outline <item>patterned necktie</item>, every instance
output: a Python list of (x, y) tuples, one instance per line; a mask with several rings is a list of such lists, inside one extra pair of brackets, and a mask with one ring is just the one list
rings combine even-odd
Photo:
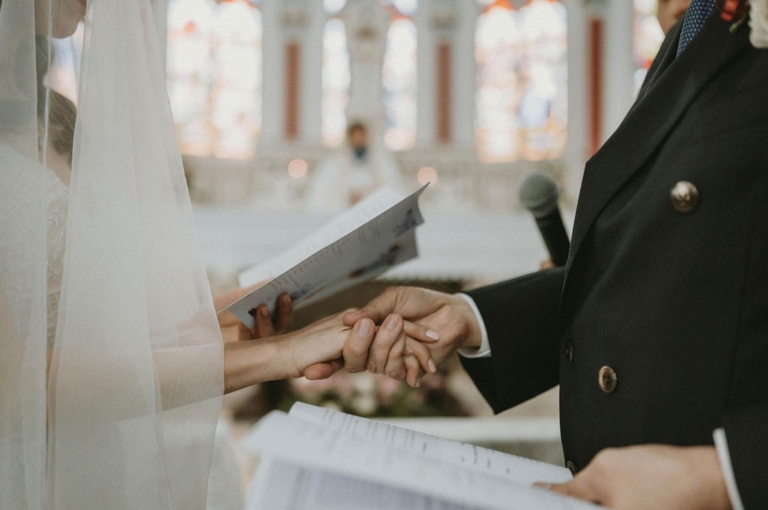
[(690, 42), (701, 29), (709, 17), (715, 11), (716, 0), (692, 0), (690, 5), (685, 15), (682, 28), (677, 51), (677, 56), (679, 56)]

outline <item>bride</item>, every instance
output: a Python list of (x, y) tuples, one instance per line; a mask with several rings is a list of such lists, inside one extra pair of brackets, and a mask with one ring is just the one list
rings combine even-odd
[[(87, 0), (67, 0), (0, 0), (0, 353), (0, 507), (4, 509), (205, 509), (213, 437), (223, 393), (265, 381), (291, 377), (322, 378), (337, 368), (348, 337), (372, 338), (374, 325), (362, 321), (350, 330), (336, 315), (293, 333), (276, 334), (269, 320), (260, 319), (252, 330), (224, 315), (217, 317), (202, 264), (165, 88), (150, 0)], [(71, 35), (85, 16), (85, 26), (77, 106), (53, 88), (51, 40)], [(285, 322), (291, 313), (289, 300), (278, 304), (279, 322)], [(239, 296), (237, 290), (216, 300), (217, 309)]]

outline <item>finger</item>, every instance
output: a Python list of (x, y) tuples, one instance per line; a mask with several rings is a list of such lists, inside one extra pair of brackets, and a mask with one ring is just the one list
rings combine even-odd
[(425, 343), (434, 343), (440, 339), (440, 334), (437, 332), (417, 323), (409, 321), (404, 321), (404, 330), (409, 337)]
[(238, 321), (237, 327), (238, 329), (238, 333), (237, 340), (239, 341), (246, 340), (250, 340), (256, 338), (254, 335), (252, 330), (247, 327), (241, 322)]
[(266, 305), (262, 304), (257, 308), (255, 316), (254, 335), (255, 338), (264, 338), (276, 335), (269, 309)]
[(374, 373), (383, 373), (386, 366), (388, 357), (390, 353), (401, 334), (403, 325), (403, 318), (396, 314), (391, 314), (386, 319), (378, 330), (375, 336), (368, 355), (368, 370)]
[(435, 373), (437, 369), (436, 365), (432, 358), (429, 349), (422, 343), (411, 338), (406, 338), (406, 347), (405, 349), (406, 353), (411, 354), (417, 359), (422, 369), (427, 373)]
[(391, 378), (398, 380), (404, 380), (406, 373), (405, 365), (403, 359), (405, 352), (406, 336), (404, 331), (401, 332), (393, 347), (390, 351), (384, 370), (384, 374)]
[(562, 484), (552, 484), (549, 489), (554, 492), (564, 495), (596, 503), (605, 503), (605, 488), (602, 483), (595, 483), (591, 476), (585, 474), (586, 470), (569, 482)]
[(283, 293), (278, 298), (276, 306), (277, 310), (277, 331), (282, 334), (290, 330), (293, 323), (293, 309), (292, 300), (289, 294)]
[(419, 362), (413, 355), (408, 355), (404, 358), (404, 362), (406, 369), (406, 380), (409, 385), (414, 388), (418, 388), (420, 386), (421, 378), (424, 374), (421, 370)]
[(368, 360), (368, 352), (374, 337), (375, 326), (370, 319), (362, 319), (353, 326), (353, 328), (343, 349), (343, 357), (345, 370), (352, 373), (364, 371)]
[(345, 325), (351, 326), (362, 318), (369, 318), (377, 324), (381, 324), (384, 319), (396, 310), (399, 293), (396, 288), (390, 288), (379, 296), (375, 298), (364, 307), (358, 311), (345, 314), (343, 318)]
[(343, 367), (343, 361), (340, 359), (339, 359), (328, 362), (319, 363), (308, 366), (304, 372), (304, 377), (309, 380), (316, 380), (327, 379), (338, 371)]

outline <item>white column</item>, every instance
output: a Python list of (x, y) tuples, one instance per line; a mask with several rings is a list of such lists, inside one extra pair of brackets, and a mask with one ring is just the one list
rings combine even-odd
[(308, 145), (318, 146), (322, 145), (322, 137), (321, 133), (322, 125), (322, 73), (323, 51), (323, 35), (326, 18), (323, 6), (323, 0), (309, 0), (306, 8), (308, 12), (305, 31), (302, 37), (301, 46), (301, 56), (302, 60), (301, 73), (300, 137), (302, 142)]
[(261, 0), (261, 10), (263, 18), (262, 44), (263, 52), (262, 117), (262, 131), (259, 140), (259, 146), (270, 148), (282, 143), (284, 127), (285, 78), (284, 59), (284, 45), (281, 28), (280, 9), (281, 0)]
[(582, 0), (562, 0), (567, 10), (567, 40), (568, 62), (567, 79), (568, 87), (567, 142), (565, 153), (565, 172), (564, 179), (565, 193), (568, 198), (575, 201), (578, 195), (587, 153), (589, 126), (588, 120), (589, 90), (588, 62), (589, 34), (587, 28), (587, 18), (584, 5)]
[(634, 99), (634, 73), (635, 69), (633, 45), (634, 2), (627, 0), (610, 0), (605, 3), (605, 25), (603, 61), (603, 88), (604, 94), (602, 128), (602, 141), (607, 140), (621, 122), (631, 106)]
[(476, 21), (482, 9), (476, 1), (460, 1), (456, 7), (457, 13), (457, 22), (454, 34), (452, 52), (453, 58), (452, 81), (452, 132), (453, 144), (457, 149), (474, 151), (475, 140), (476, 93), (477, 79), (475, 47)]
[(420, 0), (418, 9), (414, 17), (414, 21), (417, 29), (417, 117), (416, 140), (417, 147), (429, 147), (435, 143), (435, 99), (434, 95), (435, 89), (436, 62), (435, 55), (436, 40), (432, 20), (432, 8), (434, 3), (440, 0)]
[(346, 109), (347, 119), (353, 121), (357, 120), (366, 124), (369, 132), (369, 139), (371, 147), (379, 147), (383, 145), (384, 129), (386, 121), (386, 115), (383, 99), (382, 73), (390, 19), (390, 15), (377, 0), (357, 0), (348, 3), (342, 12), (347, 32), (347, 43), (350, 60), (350, 77), (349, 102)]

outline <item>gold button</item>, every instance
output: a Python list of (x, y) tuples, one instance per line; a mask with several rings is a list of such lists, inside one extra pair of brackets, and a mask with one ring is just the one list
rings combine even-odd
[(697, 207), (700, 197), (699, 191), (693, 183), (686, 181), (679, 181), (672, 189), (670, 193), (670, 197), (674, 207), (678, 212), (685, 213), (690, 213)]
[(603, 392), (608, 394), (614, 392), (617, 386), (617, 375), (611, 367), (607, 366), (603, 366), (599, 371), (598, 380), (600, 388)]

